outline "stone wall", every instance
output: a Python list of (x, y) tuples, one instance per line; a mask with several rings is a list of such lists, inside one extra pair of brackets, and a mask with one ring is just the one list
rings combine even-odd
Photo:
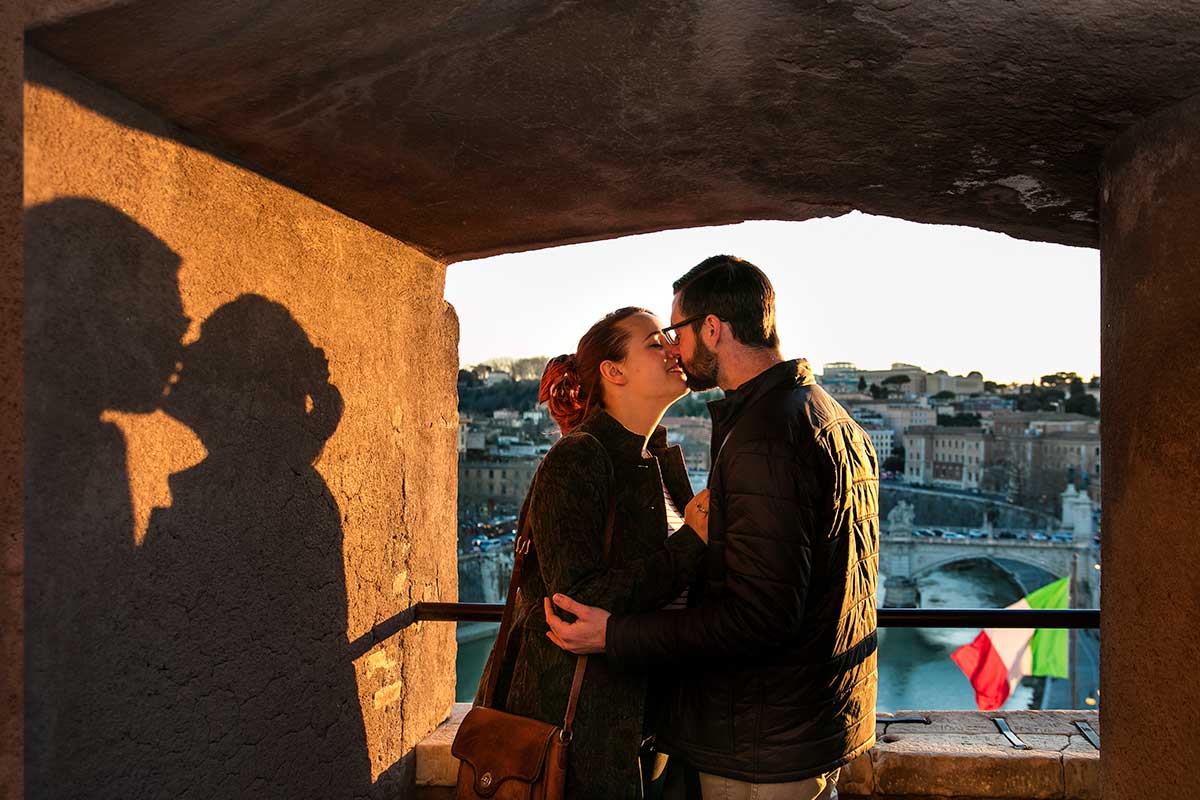
[(886, 528), (887, 516), (899, 501), (904, 500), (914, 507), (914, 524), (918, 527), (981, 527), (985, 513), (992, 515), (994, 528), (1045, 529), (1048, 515), (1035, 510), (1028, 510), (1001, 503), (996, 503), (983, 496), (975, 497), (949, 492), (941, 493), (893, 482), (882, 482), (880, 488), (880, 515)]
[(323, 797), (395, 796), (396, 783), (411, 780), (412, 748), (444, 718), (454, 698), (454, 626), (417, 624), (375, 647), (371, 627), (422, 600), (455, 600), (456, 317), (443, 298), (445, 266), (352, 219), (231, 163), (152, 114), (29, 50), (25, 88), (26, 590), (26, 793), (31, 797), (258, 796)]
[(1195, 98), (1127, 131), (1108, 153), (1102, 177), (1102, 363), (1105, 419), (1120, 422), (1103, 426), (1103, 562), (1101, 650), (1103, 725), (1122, 744), (1107, 755), (1102, 766), (1106, 798), (1200, 797), (1200, 744), (1191, 712), (1200, 702), (1200, 684), (1191, 678), (1200, 655), (1200, 591), (1195, 569), (1200, 560), (1200, 463), (1194, 451), (1200, 416), (1194, 389), (1200, 382), (1200, 228), (1196, 220), (1200, 197), (1200, 98)]
[(22, 24), (20, 3), (0, 2), (0, 377), (0, 565), (0, 699), (0, 798), (8, 800), (21, 797), (23, 661), (22, 602), (23, 574), (22, 495), (22, 391), (21, 368), (22, 285), (21, 233), (22, 129)]
[(484, 552), (463, 554), (459, 556), (458, 567), (460, 602), (491, 603), (505, 603), (514, 563), (514, 552), (511, 546)]

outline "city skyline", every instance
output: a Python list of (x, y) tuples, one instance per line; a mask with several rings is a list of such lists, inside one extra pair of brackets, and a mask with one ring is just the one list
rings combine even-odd
[(1099, 321), (1099, 255), (1095, 250), (1032, 242), (967, 227), (926, 225), (857, 213), (802, 222), (748, 222), (737, 225), (668, 231), (460, 262), (448, 267), (445, 297), (460, 314), (460, 364), (471, 365), (497, 358), (524, 358), (570, 351), (591, 322), (621, 305), (643, 305), (666, 320), (669, 315), (671, 283), (701, 259), (721, 251), (744, 257), (764, 269), (776, 287), (779, 330), (784, 357), (807, 357), (817, 373), (826, 362), (851, 361), (863, 369), (885, 369), (897, 361), (962, 375), (976, 369), (997, 383), (1028, 382), (1059, 370), (1078, 372), (1085, 380), (1100, 372)]

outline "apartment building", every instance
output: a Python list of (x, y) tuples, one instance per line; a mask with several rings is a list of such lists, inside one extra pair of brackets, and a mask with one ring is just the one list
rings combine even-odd
[(920, 426), (909, 429), (906, 434), (905, 478), (908, 482), (962, 489), (980, 489), (988, 451), (988, 436), (981, 428)]

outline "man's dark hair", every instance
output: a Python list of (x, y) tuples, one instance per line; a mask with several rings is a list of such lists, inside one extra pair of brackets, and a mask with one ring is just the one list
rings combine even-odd
[(772, 284), (764, 273), (748, 261), (730, 255), (717, 255), (704, 260), (675, 282), (673, 288), (674, 294), (681, 294), (681, 309), (685, 317), (703, 314), (712, 314), (729, 323), (736, 340), (746, 346), (760, 348), (777, 348), (779, 343), (775, 322), (775, 294)]

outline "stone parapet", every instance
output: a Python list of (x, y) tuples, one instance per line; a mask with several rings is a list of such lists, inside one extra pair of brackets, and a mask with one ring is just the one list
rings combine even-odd
[[(1007, 711), (1003, 712), (943, 711), (939, 712), (903, 711), (879, 718), (876, 746), (844, 769), (838, 783), (839, 796), (847, 800), (903, 797), (909, 800), (940, 798), (1004, 800), (1100, 800), (1099, 753), (1073, 723), (1083, 721), (1100, 731), (1097, 711)], [(450, 754), (451, 742), (470, 704), (461, 703), (454, 706), (447, 720), (416, 747), (416, 797), (422, 800), (451, 799), (459, 762)], [(991, 721), (996, 716), (1004, 716), (1012, 730), (1030, 749), (1015, 749)], [(926, 719), (929, 723), (895, 722), (891, 719)]]

